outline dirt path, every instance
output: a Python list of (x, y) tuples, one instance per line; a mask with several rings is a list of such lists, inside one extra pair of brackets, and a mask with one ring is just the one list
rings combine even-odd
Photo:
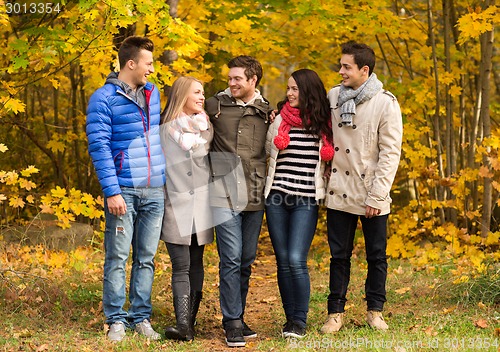
[[(249, 292), (247, 299), (247, 306), (245, 314), (245, 322), (258, 333), (258, 338), (247, 340), (247, 345), (245, 349), (240, 348), (236, 350), (254, 350), (259, 341), (278, 338), (280, 332), (282, 311), (276, 276), (276, 263), (269, 236), (262, 236), (259, 242), (257, 258), (253, 266)], [(228, 348), (224, 340), (224, 335), (221, 326), (222, 316), (220, 312), (218, 287), (214, 283), (212, 289), (206, 289), (202, 307), (200, 307), (199, 320), (196, 339), (203, 344), (203, 350), (218, 351), (236, 351), (235, 348)], [(217, 273), (207, 272), (205, 280), (206, 284), (217, 280)]]

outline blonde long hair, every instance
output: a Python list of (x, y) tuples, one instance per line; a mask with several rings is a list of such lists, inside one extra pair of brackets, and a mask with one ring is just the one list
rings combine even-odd
[(168, 95), (167, 102), (164, 110), (161, 114), (161, 122), (162, 124), (172, 120), (176, 118), (181, 114), (186, 103), (189, 91), (193, 82), (197, 82), (203, 85), (201, 81), (193, 77), (189, 76), (181, 76), (174, 82)]

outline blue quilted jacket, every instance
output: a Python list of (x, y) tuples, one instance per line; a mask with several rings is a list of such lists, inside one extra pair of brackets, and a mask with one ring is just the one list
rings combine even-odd
[(125, 93), (125, 87), (116, 78), (116, 74), (111, 74), (103, 87), (97, 90), (91, 97), (87, 108), (86, 131), (88, 139), (88, 149), (104, 194), (106, 198), (121, 193), (120, 186), (140, 188), (145, 187), (162, 187), (165, 182), (165, 160), (160, 140), (159, 128), (160, 120), (160, 95), (158, 89), (149, 82), (144, 86), (145, 99), (144, 108)]

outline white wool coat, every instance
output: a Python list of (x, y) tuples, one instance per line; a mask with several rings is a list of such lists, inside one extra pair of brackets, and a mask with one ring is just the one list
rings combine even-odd
[(182, 245), (190, 245), (194, 226), (196, 233), (198, 245), (210, 244), (214, 240), (212, 214), (209, 202), (209, 193), (210, 171), (208, 161), (208, 150), (213, 137), (213, 129), (211, 125), (208, 131), (202, 131), (201, 136), (208, 142), (203, 145), (199, 145), (191, 150), (185, 151), (171, 137), (166, 128), (161, 129), (166, 160), (165, 209), (160, 240), (170, 243)]

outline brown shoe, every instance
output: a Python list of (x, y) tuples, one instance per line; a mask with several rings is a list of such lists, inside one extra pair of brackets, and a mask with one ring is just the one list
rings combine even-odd
[(320, 331), (321, 333), (326, 334), (337, 332), (340, 330), (343, 325), (344, 313), (333, 313), (328, 315), (328, 319), (324, 325), (322, 327)]
[(382, 330), (387, 330), (388, 326), (384, 319), (382, 315), (382, 312), (376, 311), (368, 311), (367, 314), (367, 322), (369, 326), (375, 329)]

